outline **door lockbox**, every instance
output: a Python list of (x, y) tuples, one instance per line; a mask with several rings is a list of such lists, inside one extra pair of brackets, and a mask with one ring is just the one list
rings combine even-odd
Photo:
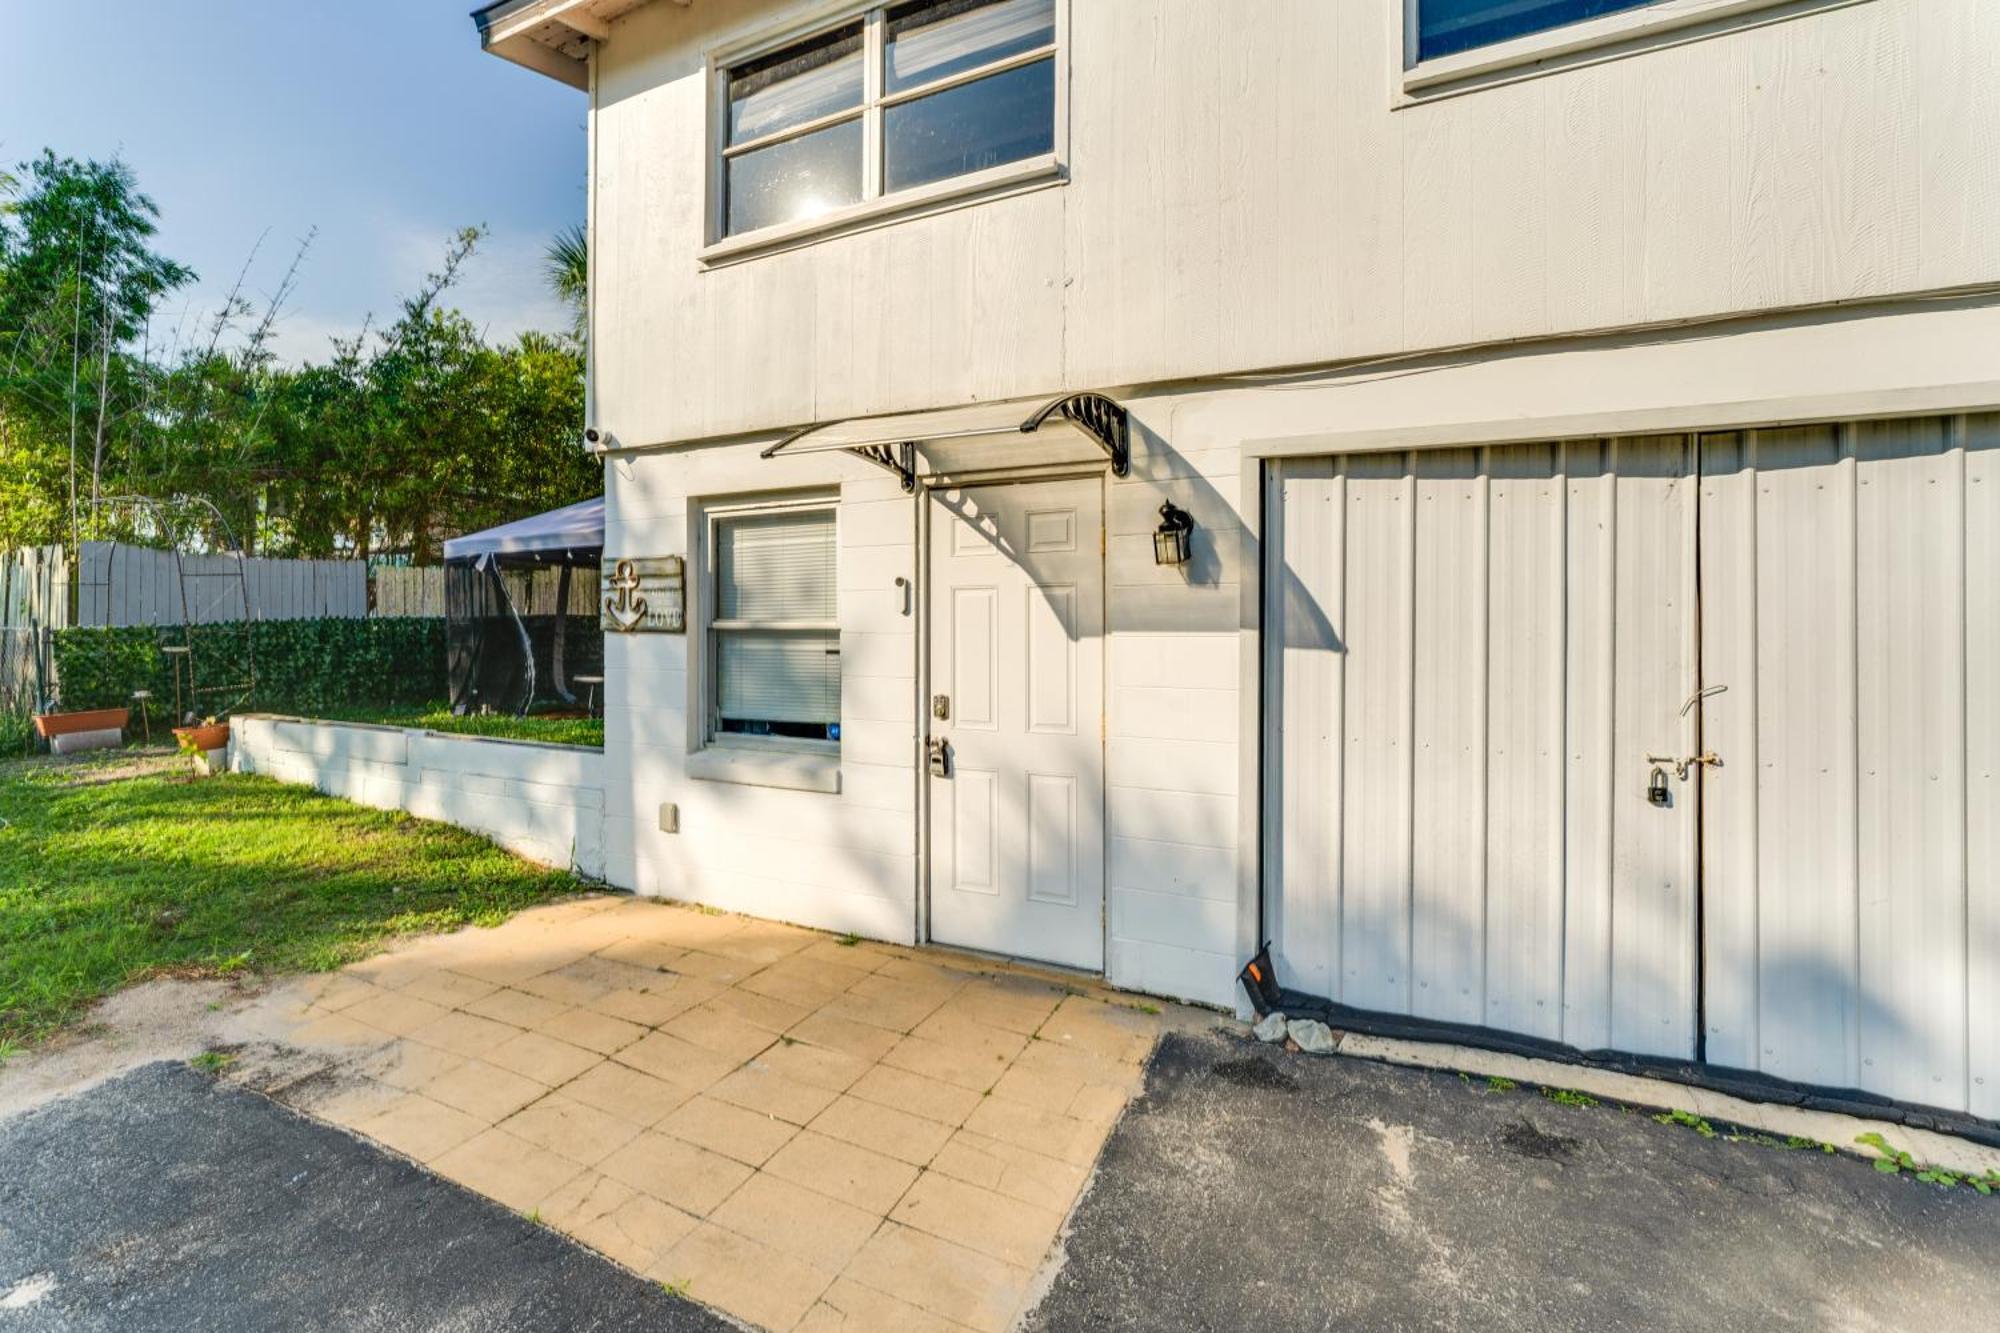
[(931, 737), (926, 743), (928, 770), (932, 777), (945, 778), (950, 776), (950, 747), (948, 741), (940, 737)]

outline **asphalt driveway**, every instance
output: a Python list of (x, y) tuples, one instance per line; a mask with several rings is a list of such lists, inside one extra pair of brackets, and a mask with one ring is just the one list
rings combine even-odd
[(2000, 1304), (2000, 1199), (1881, 1175), (1861, 1160), (1716, 1138), (1630, 1110), (1561, 1106), (1529, 1090), (1491, 1090), (1484, 1082), (1336, 1057), (1290, 1056), (1237, 1036), (1167, 1035), (1152, 1062), (1146, 1088), (1112, 1136), (1067, 1240), (1068, 1263), (1028, 1325), (1035, 1330), (1253, 1330), (1264, 1333), (1344, 1329), (1606, 1330), (1991, 1330)]
[(183, 1065), (163, 1062), (0, 1124), (0, 1330), (115, 1330), (126, 1333), (451, 1330), (456, 1333), (532, 1330), (710, 1332), (732, 1327), (709, 1313), (619, 1268), (547, 1229), (331, 1127), (311, 1122), (252, 1093), (229, 1088)]
[[(1145, 1091), (1114, 1132), (1066, 1240), (1066, 1261), (1027, 1326), (1035, 1330), (1256, 1330), (1261, 1333), (1346, 1329), (1988, 1330), (2000, 1295), (2000, 1200), (1881, 1175), (1857, 1160), (1704, 1136), (1619, 1107), (1574, 1107), (1452, 1075), (1283, 1053), (1228, 1034), (1169, 1034), (1153, 1057)], [(0, 1125), (0, 1330), (546, 1330), (721, 1330), (731, 1325), (527, 1219), (355, 1138), (177, 1064), (158, 1064)]]

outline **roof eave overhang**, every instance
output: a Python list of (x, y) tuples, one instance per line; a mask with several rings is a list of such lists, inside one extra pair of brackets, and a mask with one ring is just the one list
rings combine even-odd
[[(584, 91), (589, 87), (589, 60), (592, 49), (610, 35), (609, 19), (598, 12), (600, 0), (499, 0), (472, 12), (484, 50)], [(631, 6), (614, 6), (611, 18)], [(672, 0), (685, 6), (690, 0)]]

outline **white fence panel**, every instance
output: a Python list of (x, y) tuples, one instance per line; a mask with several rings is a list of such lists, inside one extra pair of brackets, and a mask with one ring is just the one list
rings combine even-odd
[(284, 620), (318, 618), (360, 618), (367, 614), (368, 575), (361, 561), (237, 558), (226, 555), (187, 555), (111, 542), (82, 542), (76, 565), (77, 625), (96, 627), (227, 623), (245, 620)]

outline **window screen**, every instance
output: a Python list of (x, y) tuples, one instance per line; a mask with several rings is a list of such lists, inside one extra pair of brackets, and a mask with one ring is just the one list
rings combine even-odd
[(760, 512), (717, 519), (713, 527), (714, 608), (712, 626), (715, 730), (721, 733), (823, 740), (839, 738), (840, 666), (836, 584), (835, 515), (829, 508)]
[(1418, 60), (1444, 56), (1611, 13), (1643, 7), (1657, 0), (1418, 0)]

